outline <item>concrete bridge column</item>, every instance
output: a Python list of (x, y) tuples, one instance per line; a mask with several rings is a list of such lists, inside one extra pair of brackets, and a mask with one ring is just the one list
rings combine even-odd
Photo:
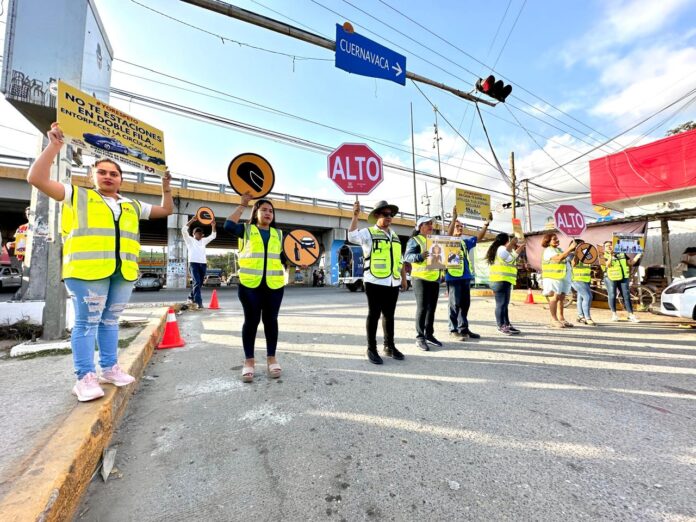
[(187, 264), (187, 248), (180, 231), (182, 226), (188, 221), (188, 216), (184, 214), (173, 214), (167, 217), (167, 288), (186, 288), (188, 268)]

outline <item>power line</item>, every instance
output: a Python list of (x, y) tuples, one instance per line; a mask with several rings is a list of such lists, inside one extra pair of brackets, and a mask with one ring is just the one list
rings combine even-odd
[(513, 24), (501, 49), (500, 50), (498, 55), (492, 67), (493, 70), (496, 67), (501, 56), (515, 28), (518, 21), (527, 2), (527, 0), (524, 0), (517, 15)]
[(508, 0), (508, 2), (502, 17), (501, 18), (494, 35), (492, 39), (487, 52), (487, 57), (490, 53), (496, 40), (500, 30), (506, 17), (512, 2), (512, 0)]
[[(131, 101), (173, 114), (187, 116), (196, 120), (221, 126), (234, 128), (240, 131), (314, 152), (325, 154), (334, 151), (332, 147), (295, 136), (271, 130), (195, 109), (179, 104), (153, 98), (112, 87), (111, 92), (125, 101)], [(412, 169), (394, 163), (384, 162), (384, 166), (396, 171), (403, 172), (410, 176), (414, 174)], [(509, 198), (510, 194), (458, 181), (451, 182), (465, 186), (497, 193)], [(439, 181), (439, 176), (423, 171), (416, 171), (417, 175), (437, 180)]]

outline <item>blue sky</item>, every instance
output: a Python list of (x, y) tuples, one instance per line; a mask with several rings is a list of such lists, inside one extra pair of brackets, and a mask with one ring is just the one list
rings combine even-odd
[[(562, 2), (535, 0), (496, 0), (487, 2), (360, 0), (239, 0), (234, 4), (333, 38), (336, 24), (351, 21), (356, 31), (406, 55), (408, 70), (469, 92), (477, 77), (489, 74), (493, 64), (515, 88), (507, 106), (482, 107), (484, 120), (500, 162), (507, 170), (510, 151), (515, 151), (518, 179), (534, 177), (589, 150), (696, 88), (696, 6), (688, 0), (645, 0)], [(405, 86), (349, 74), (334, 67), (332, 52), (174, 0), (95, 0), (115, 52), (112, 86), (332, 146), (359, 140), (348, 132), (379, 138), (380, 143), (368, 142), (386, 161), (411, 166), (409, 106), (413, 103), (419, 170), (436, 173), (432, 106), (409, 80)], [(277, 172), (275, 191), (349, 201), (326, 177), (326, 155), (169, 114), (113, 96), (112, 104), (164, 130), (168, 163), (174, 174), (225, 183), (227, 164), (240, 152), (256, 152), (268, 158)], [(473, 151), (442, 118), (440, 122), (443, 176), (488, 189), (508, 192), (500, 174), (483, 160), (493, 161), (473, 105), (440, 90), (420, 85), (425, 94), (478, 152)], [(665, 129), (696, 117), (694, 95), (568, 167), (537, 178), (546, 189), (583, 192), (589, 184), (587, 159), (664, 136)], [(410, 211), (414, 208), (410, 176), (387, 169), (385, 182), (363, 201), (386, 199)], [(0, 153), (36, 155), (36, 138), (0, 126)], [(4, 125), (31, 133), (36, 131), (4, 100), (0, 104), (0, 120)], [(223, 95), (227, 94), (342, 130), (335, 130), (251, 107)], [(220, 91), (216, 94), (126, 63), (120, 59)], [(566, 195), (533, 187), (533, 198), (551, 202)], [(433, 213), (439, 213), (439, 186), (428, 180)], [(551, 214), (552, 208), (534, 206), (535, 228)], [(446, 212), (454, 202), (454, 184), (444, 186)], [(509, 229), (509, 212), (495, 213), (498, 228)], [(286, 54), (280, 55), (225, 41), (216, 36)], [(426, 180), (419, 179), (417, 186), (420, 212)], [(576, 202), (587, 215), (594, 215), (587, 199)], [(164, 16), (168, 15), (215, 34), (208, 34)], [(493, 194), (493, 207), (509, 198)], [(389, 5), (417, 22), (406, 19)]]

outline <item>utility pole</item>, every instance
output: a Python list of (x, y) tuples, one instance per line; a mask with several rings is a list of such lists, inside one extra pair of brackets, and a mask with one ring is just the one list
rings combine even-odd
[(434, 127), (435, 135), (435, 146), (437, 150), (438, 166), (440, 195), (441, 211), (441, 218), (442, 228), (443, 234), (445, 229), (445, 217), (444, 206), (443, 185), (443, 181), (441, 169), (441, 163), (439, 143), (440, 140), (439, 133), (437, 117), (438, 110), (436, 106), (433, 108), (435, 115), (435, 123)]
[(514, 161), (514, 152), (511, 152), (510, 155), (511, 182), (512, 204), (512, 218), (515, 219), (516, 217), (516, 208), (517, 204), (516, 191), (516, 177)]
[[(285, 23), (238, 7), (219, 0), (181, 0), (184, 2), (193, 5), (273, 31), (335, 52), (337, 42)], [(489, 106), (495, 106), (495, 103), (473, 96), (468, 93), (406, 70), (405, 74), (406, 78), (450, 92), (463, 99), (474, 102), (483, 103)]]
[(422, 204), (426, 206), (426, 211), (425, 215), (430, 217), (430, 197), (428, 193), (427, 183), (424, 183), (425, 190), (425, 194), (422, 197)]
[(412, 148), (413, 179), (413, 183), (414, 211), (414, 215), (417, 222), (418, 216), (418, 211), (416, 181), (416, 170), (415, 147), (414, 130), (413, 113), (412, 102), (410, 105), (411, 128)]
[(528, 232), (532, 232), (532, 226), (531, 209), (529, 191), (529, 180), (525, 178), (525, 195), (527, 211), (527, 216)]

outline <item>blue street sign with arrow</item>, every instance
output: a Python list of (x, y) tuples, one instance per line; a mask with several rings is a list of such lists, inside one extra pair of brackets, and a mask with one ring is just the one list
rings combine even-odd
[(406, 80), (406, 57), (395, 52), (365, 37), (353, 32), (346, 32), (342, 26), (336, 24), (336, 39), (335, 66), (348, 72), (370, 77), (385, 79), (404, 85)]

